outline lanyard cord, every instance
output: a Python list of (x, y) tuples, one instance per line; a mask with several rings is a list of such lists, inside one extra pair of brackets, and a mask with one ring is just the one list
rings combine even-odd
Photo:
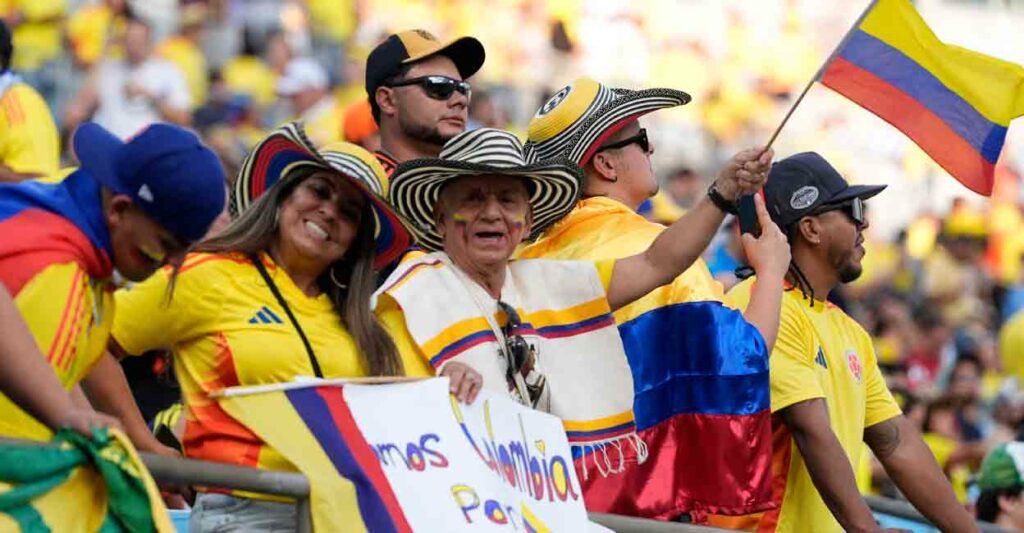
[(261, 260), (255, 256), (250, 256), (249, 259), (255, 266), (291, 322), (302, 341), (306, 349), (308, 357), (314, 373), (317, 378), (324, 378), (323, 374), (312, 346), (283, 296), (267, 271)]

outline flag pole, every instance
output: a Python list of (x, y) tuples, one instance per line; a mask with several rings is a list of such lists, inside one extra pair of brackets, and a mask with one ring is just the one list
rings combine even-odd
[[(768, 151), (788, 121), (813, 85), (820, 77), (824, 71), (856, 31), (867, 16), (880, 0), (871, 0), (847, 32), (805, 86), (797, 98), (790, 107), (762, 150), (758, 155), (758, 159)], [(753, 194), (743, 196), (739, 200), (739, 209), (740, 229), (741, 233), (750, 233), (758, 236), (760, 232), (757, 221)]]
[(762, 154), (770, 148), (794, 112), (797, 107), (802, 101), (816, 80), (817, 82), (824, 71), (843, 47), (857, 30), (865, 18), (880, 0), (872, 0), (859, 16), (848, 31), (805, 86), (802, 91), (787, 112), (783, 119), (770, 138), (761, 153)]

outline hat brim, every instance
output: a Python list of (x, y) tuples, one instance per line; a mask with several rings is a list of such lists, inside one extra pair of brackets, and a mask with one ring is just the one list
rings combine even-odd
[(485, 49), (480, 41), (473, 37), (465, 36), (445, 43), (435, 48), (403, 60), (402, 64), (410, 64), (435, 55), (443, 55), (450, 58), (455, 64), (463, 79), (467, 79), (476, 73), (484, 64), (486, 57)]
[(357, 157), (341, 152), (319, 152), (306, 136), (299, 123), (290, 123), (271, 133), (252, 150), (242, 165), (231, 195), (230, 210), (232, 216), (236, 217), (251, 205), (260, 196), (274, 187), (286, 186), (289, 181), (280, 179), (299, 166), (307, 166), (336, 172), (360, 191), (368, 203), (373, 214), (375, 249), (374, 268), (380, 268), (398, 259), (404, 251), (413, 244), (413, 236), (402, 219), (383, 198), (384, 186), (369, 165)]
[(854, 185), (848, 187), (823, 204), (835, 204), (856, 198), (863, 200), (867, 200), (875, 196), (887, 188), (887, 185)]
[(118, 178), (116, 170), (118, 153), (125, 144), (122, 140), (94, 122), (87, 122), (78, 127), (74, 132), (72, 143), (74, 154), (80, 165), (84, 169), (98, 181), (108, 188), (119, 194), (125, 194), (134, 197), (135, 191), (127, 191)]
[(530, 239), (534, 239), (545, 229), (565, 216), (573, 209), (580, 196), (583, 176), (579, 167), (564, 159), (547, 160), (520, 167), (506, 168), (480, 164), (432, 159), (419, 159), (401, 163), (392, 175), (389, 200), (398, 212), (411, 222), (419, 244), (430, 251), (443, 250), (443, 241), (435, 226), (434, 210), (444, 185), (457, 178), (466, 176), (497, 175), (519, 177), (527, 179), (530, 195), (529, 201), (532, 211), (532, 225)]
[(635, 91), (623, 89), (613, 89), (617, 97), (587, 118), (576, 133), (576, 138), (569, 143), (570, 148), (569, 159), (583, 165), (591, 158), (605, 141), (629, 122), (657, 110), (685, 105), (691, 101), (691, 96), (683, 91), (665, 88), (655, 88)]

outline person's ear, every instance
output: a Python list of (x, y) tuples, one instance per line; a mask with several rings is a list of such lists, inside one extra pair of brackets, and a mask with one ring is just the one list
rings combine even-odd
[(604, 152), (599, 152), (594, 154), (589, 165), (593, 170), (591, 175), (602, 181), (612, 182), (613, 183), (617, 181), (616, 168), (614, 158)]
[(107, 220), (108, 226), (115, 227), (123, 222), (128, 212), (134, 204), (129, 196), (120, 194), (114, 194), (110, 199), (105, 215)]
[(523, 227), (523, 234), (525, 239), (530, 235), (532, 231), (533, 217), (533, 212), (532, 208), (528, 208), (526, 215), (525, 220)]
[(812, 216), (807, 216), (800, 219), (797, 223), (798, 230), (804, 240), (813, 245), (821, 244), (823, 240), (823, 228), (819, 218)]
[(440, 198), (435, 204), (433, 211), (435, 231), (443, 238), (445, 235), (445, 226), (444, 224), (445, 220), (444, 205)]
[(396, 93), (392, 87), (378, 87), (374, 95), (376, 103), (380, 110), (382, 116), (386, 115), (391, 116), (397, 114), (398, 105), (396, 99)]
[(1014, 497), (1007, 495), (999, 495), (997, 501), (1000, 512), (1009, 514), (1013, 508), (1021, 504), (1021, 495)]

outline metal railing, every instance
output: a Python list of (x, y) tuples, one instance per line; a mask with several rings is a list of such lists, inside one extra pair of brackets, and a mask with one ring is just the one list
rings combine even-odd
[[(168, 485), (212, 487), (253, 492), (294, 498), (296, 503), (296, 528), (299, 533), (311, 533), (312, 527), (309, 480), (303, 474), (272, 471), (200, 460), (168, 457), (139, 451), (140, 457), (156, 481)], [(625, 516), (600, 513), (589, 513), (589, 518), (593, 521), (620, 533), (660, 532), (665, 533), (706, 533), (721, 532), (725, 530), (692, 524), (659, 521)], [(865, 499), (873, 512), (913, 521), (922, 525), (929, 525), (928, 520), (907, 502), (867, 495)], [(0, 445), (16, 445), (55, 446), (49, 443), (0, 437)], [(995, 525), (978, 522), (979, 529), (984, 533), (998, 533), (1006, 531)]]
[[(931, 523), (909, 503), (904, 501), (888, 498), (868, 495), (864, 497), (866, 502), (874, 513), (879, 513), (927, 525)], [(982, 533), (1009, 533), (1006, 529), (1000, 527), (993, 524), (978, 521), (976, 523)]]

